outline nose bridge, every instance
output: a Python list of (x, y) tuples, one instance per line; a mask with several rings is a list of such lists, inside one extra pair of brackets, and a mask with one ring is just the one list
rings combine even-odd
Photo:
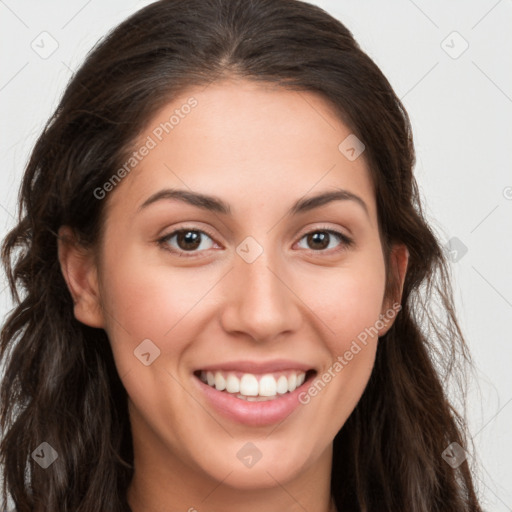
[(244, 332), (259, 341), (267, 340), (287, 331), (292, 331), (298, 328), (300, 320), (300, 312), (294, 295), (287, 285), (286, 276), (282, 275), (282, 262), (272, 251), (260, 249), (250, 239), (245, 246), (243, 241), (236, 250), (238, 254), (235, 258), (234, 264), (235, 268), (230, 272), (229, 297), (222, 316), (224, 329), (228, 331), (235, 331)]

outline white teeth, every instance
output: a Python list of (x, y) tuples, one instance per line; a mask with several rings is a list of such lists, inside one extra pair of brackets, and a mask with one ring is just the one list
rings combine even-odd
[(295, 390), (297, 386), (297, 376), (294, 374), (292, 374), (288, 379), (287, 386), (287, 390), (291, 392)]
[(212, 372), (208, 372), (206, 373), (207, 381), (208, 385), (214, 387), (215, 385), (215, 381), (216, 381), (215, 377)]
[(248, 373), (243, 374), (239, 379), (234, 372), (227, 372), (217, 371), (214, 373), (210, 371), (202, 371), (200, 377), (202, 381), (215, 388), (219, 391), (224, 391), (234, 394), (239, 398), (246, 399), (249, 401), (262, 401), (265, 399), (271, 399), (289, 392), (293, 391), (304, 383), (306, 377), (305, 372), (299, 371), (276, 372), (275, 374), (266, 374), (259, 376)]
[(284, 376), (280, 376), (276, 384), (276, 389), (277, 393), (282, 394), (286, 393), (288, 390), (288, 381), (286, 377)]
[(214, 377), (215, 381), (215, 388), (220, 391), (224, 390), (226, 387), (226, 382), (223, 375), (219, 372), (216, 372)]
[[(240, 388), (239, 390), (242, 395), (249, 396), (257, 396), (259, 392), (259, 387), (257, 378), (251, 374), (244, 374), (240, 381)], [(238, 380), (235, 376), (234, 378)]]
[(226, 381), (226, 391), (230, 393), (239, 393), (241, 390), (241, 385), (240, 381), (236, 376), (232, 374), (228, 374)]
[(259, 395), (261, 396), (268, 397), (276, 395), (276, 391), (277, 387), (275, 379), (272, 375), (265, 375), (260, 379), (259, 386)]

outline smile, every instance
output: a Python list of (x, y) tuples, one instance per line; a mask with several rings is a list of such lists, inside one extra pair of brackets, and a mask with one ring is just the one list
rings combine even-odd
[(306, 376), (306, 372), (300, 370), (292, 371), (269, 373), (261, 375), (249, 373), (220, 371), (207, 371), (201, 370), (198, 377), (205, 383), (219, 391), (224, 391), (234, 395), (238, 398), (250, 401), (260, 401), (276, 399), (278, 395), (282, 395), (293, 391), (304, 383)]
[(283, 421), (296, 409), (302, 405), (298, 398), (301, 391), (306, 388), (317, 373), (314, 369), (306, 370), (286, 370), (263, 373), (251, 373), (239, 371), (215, 369), (216, 370), (198, 370), (194, 372), (194, 380), (199, 387), (204, 398), (206, 407), (232, 421), (256, 427), (268, 425)]

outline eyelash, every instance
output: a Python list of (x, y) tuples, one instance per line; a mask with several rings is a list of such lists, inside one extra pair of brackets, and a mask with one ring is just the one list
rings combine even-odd
[[(170, 249), (168, 242), (176, 235), (182, 232), (191, 232), (205, 234), (216, 243), (212, 234), (205, 230), (192, 227), (188, 227), (184, 226), (177, 229), (157, 240), (157, 244), (164, 250), (176, 255), (194, 258), (203, 257), (192, 255), (196, 252), (205, 252), (203, 251), (186, 251), (174, 249)], [(315, 250), (311, 249), (307, 252), (314, 253), (338, 253), (348, 249), (354, 245), (354, 241), (341, 232), (325, 227), (320, 227), (305, 233), (300, 237), (299, 241), (308, 235), (320, 232), (327, 233), (338, 238), (342, 243), (340, 248), (333, 250)]]

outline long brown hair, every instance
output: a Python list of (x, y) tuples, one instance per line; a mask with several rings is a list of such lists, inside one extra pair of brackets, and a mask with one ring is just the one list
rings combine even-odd
[[(3, 499), (11, 496), (19, 511), (88, 512), (129, 510), (125, 495), (133, 473), (133, 455), (126, 392), (116, 371), (106, 332), (78, 323), (73, 314), (73, 302), (60, 269), (57, 252), (57, 231), (62, 224), (72, 226), (85, 247), (99, 246), (108, 198), (99, 201), (93, 193), (113, 176), (133, 149), (134, 141), (155, 113), (189, 86), (208, 83), (229, 76), (270, 83), (293, 90), (318, 92), (366, 146), (365, 155), (373, 180), (386, 259), (392, 242), (403, 242), (411, 255), (402, 295), (402, 309), (388, 333), (379, 342), (373, 372), (359, 403), (335, 438), (331, 490), (340, 511), (480, 512), (467, 460), (453, 468), (441, 454), (454, 441), (468, 451), (466, 421), (449, 400), (445, 388), (448, 376), (463, 376), (470, 357), (454, 312), (449, 270), (441, 245), (424, 218), (413, 172), (415, 157), (410, 122), (406, 111), (377, 65), (362, 51), (347, 27), (318, 7), (296, 0), (160, 0), (135, 13), (99, 42), (70, 81), (57, 108), (38, 139), (25, 170), (20, 191), (18, 222), (3, 241), (2, 257), (15, 305), (2, 328), (0, 357), (6, 368), (0, 391), (2, 440), (0, 454), (4, 472)], [(43, 441), (51, 444), (59, 458), (45, 471), (30, 456)], [(388, 290), (394, 285), (388, 274)]]

